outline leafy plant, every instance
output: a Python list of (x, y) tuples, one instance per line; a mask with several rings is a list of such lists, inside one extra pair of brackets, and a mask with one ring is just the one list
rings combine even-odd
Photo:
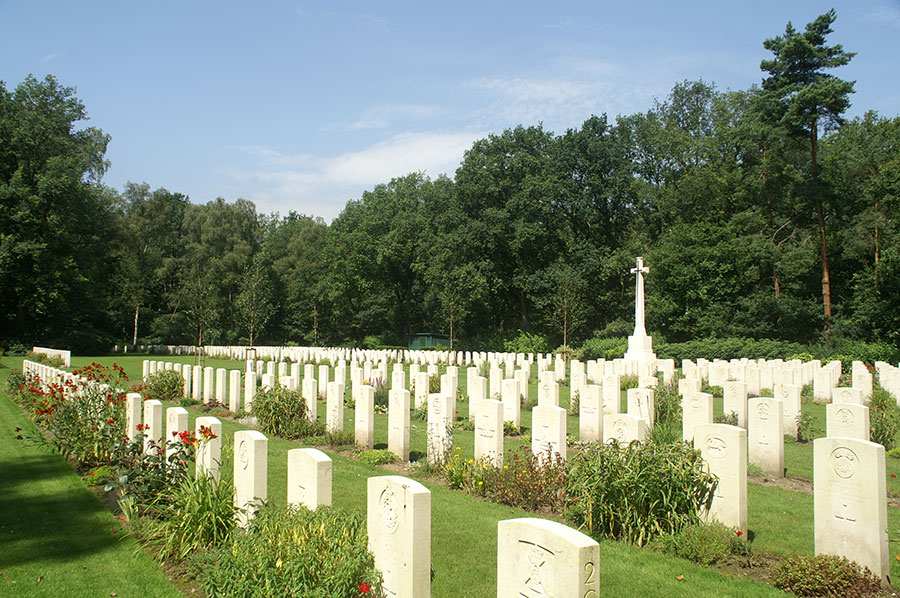
[(55, 368), (62, 368), (65, 363), (63, 359), (59, 357), (52, 356), (42, 353), (30, 351), (25, 354), (25, 359), (31, 361), (40, 363)]
[(203, 581), (205, 591), (209, 597), (227, 596), (252, 598), (274, 596), (302, 596), (306, 598), (359, 598), (361, 586), (368, 589), (367, 596), (382, 597), (381, 576), (375, 567), (374, 558), (367, 550), (366, 519), (361, 513), (322, 505), (314, 511), (302, 508), (265, 505), (255, 516), (247, 533), (233, 534), (231, 542), (196, 559), (193, 566), (204, 572)]
[(822, 430), (815, 425), (815, 421), (811, 414), (802, 412), (796, 417), (798, 434), (797, 442), (810, 442), (821, 434)]
[(900, 431), (900, 409), (897, 405), (895, 400), (886, 390), (877, 390), (873, 392), (869, 406), (870, 426), (870, 440), (881, 444), (887, 449), (894, 448), (897, 432)]
[(520, 330), (517, 336), (504, 342), (504, 351), (511, 353), (546, 353), (550, 351), (550, 344), (544, 335), (534, 334)]
[(171, 402), (178, 401), (184, 398), (184, 380), (182, 376), (173, 370), (164, 370), (154, 374), (148, 378), (146, 385), (142, 392), (145, 399), (152, 399)]
[(374, 449), (360, 452), (358, 457), (360, 461), (373, 465), (382, 465), (396, 462), (400, 460), (399, 456), (390, 451), (381, 449)]
[(622, 446), (613, 442), (606, 445), (597, 445), (575, 455), (571, 460), (566, 486), (568, 499), (566, 516), (576, 524), (585, 527), (592, 536), (621, 539), (640, 546), (661, 535), (677, 533), (686, 525), (700, 521), (701, 510), (710, 506), (717, 479), (707, 471), (699, 452), (682, 443), (665, 446), (635, 442)]
[(637, 388), (639, 383), (638, 376), (634, 375), (621, 375), (620, 378), (620, 389), (624, 391), (633, 388)]
[(714, 422), (724, 424), (736, 426), (738, 425), (738, 414), (732, 410), (731, 412), (718, 415), (714, 417)]
[(745, 556), (749, 554), (749, 546), (742, 538), (742, 533), (717, 522), (711, 523), (697, 522), (686, 525), (678, 533), (662, 536), (660, 543), (664, 552), (707, 566), (723, 561), (732, 556)]
[(144, 525), (142, 531), (149, 545), (158, 549), (156, 556), (158, 560), (181, 560), (196, 551), (214, 548), (223, 544), (234, 527), (238, 509), (233, 504), (234, 488), (230, 481), (219, 482), (207, 475), (199, 475), (194, 478), (182, 476), (179, 482), (163, 489), (154, 502), (154, 520)]
[(273, 389), (259, 390), (253, 399), (252, 412), (257, 417), (259, 429), (264, 433), (276, 435), (288, 439), (297, 439), (309, 436), (319, 435), (323, 433), (323, 426), (319, 421), (313, 422), (308, 419), (307, 405), (300, 393), (277, 384)]
[(503, 426), (504, 432), (504, 436), (520, 436), (522, 433), (521, 429), (515, 425), (513, 421), (504, 421)]
[(776, 587), (801, 596), (856, 597), (877, 592), (880, 588), (880, 581), (867, 569), (843, 557), (821, 554), (816, 556), (808, 555), (799, 555), (786, 560), (776, 565), (773, 574), (773, 582)]

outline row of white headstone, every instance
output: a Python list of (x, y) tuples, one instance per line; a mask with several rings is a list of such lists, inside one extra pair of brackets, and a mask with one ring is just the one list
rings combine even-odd
[[(527, 518), (499, 522), (498, 528), (498, 596), (544, 595), (553, 596), (573, 595), (576, 590), (588, 596), (597, 596), (599, 592), (599, 544), (587, 536), (556, 522)], [(367, 527), (369, 547), (383, 576), (383, 588), (387, 596), (426, 597), (430, 595), (431, 511), (431, 494), (421, 483), (401, 476), (369, 477), (367, 484)], [(234, 434), (234, 470), (235, 504), (239, 509), (238, 524), (246, 527), (259, 504), (267, 499), (267, 437), (258, 431), (242, 430)], [(309, 447), (288, 450), (287, 503), (312, 509), (332, 503), (332, 460), (323, 452)], [(155, 400), (142, 401), (140, 394), (127, 394), (128, 429), (140, 434), (139, 422), (142, 415), (146, 451), (157, 450), (162, 437), (162, 404)], [(195, 422), (196, 438), (209, 438), (200, 442), (196, 458), (196, 475), (209, 475), (218, 480), (221, 455), (221, 422), (215, 417), (198, 417)], [(179, 407), (166, 409), (166, 438), (175, 438), (187, 429), (187, 411)]]

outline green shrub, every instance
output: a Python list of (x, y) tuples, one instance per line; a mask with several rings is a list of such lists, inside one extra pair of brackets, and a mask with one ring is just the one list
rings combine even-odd
[(252, 521), (248, 533), (232, 534), (232, 541), (194, 562), (194, 567), (203, 571), (204, 588), (208, 597), (260, 598), (274, 596), (301, 596), (305, 598), (359, 598), (361, 584), (371, 585), (370, 596), (382, 596), (381, 577), (374, 564), (374, 558), (367, 550), (366, 520), (362, 514), (322, 505), (315, 510), (267, 505), (260, 510)]
[(815, 421), (811, 414), (802, 412), (796, 417), (798, 434), (797, 442), (810, 442), (814, 439), (822, 434), (822, 430), (815, 425)]
[(620, 388), (623, 392), (633, 388), (637, 388), (639, 381), (638, 376), (634, 375), (621, 375), (620, 378)]
[(723, 398), (724, 394), (724, 390), (722, 386), (718, 385), (709, 385), (705, 380), (701, 386), (701, 392), (710, 394), (717, 398)]
[(761, 358), (768, 359), (783, 358), (806, 351), (806, 346), (796, 343), (770, 339), (756, 339), (736, 337), (699, 339), (678, 343), (668, 343), (664, 342), (654, 343), (656, 352), (659, 359), (674, 359), (678, 361), (685, 359), (695, 360), (699, 358), (714, 359), (718, 358), (727, 360), (744, 358), (755, 359)]
[(900, 429), (900, 407), (897, 406), (896, 401), (889, 393), (883, 390), (877, 390), (873, 392), (869, 406), (870, 424), (870, 440), (881, 444), (888, 450), (894, 447), (897, 433)]
[(664, 552), (707, 566), (723, 561), (732, 556), (744, 556), (748, 554), (748, 545), (742, 539), (743, 534), (718, 522), (710, 523), (698, 522), (687, 525), (680, 531), (671, 535), (666, 535), (661, 538), (661, 544)]
[(503, 427), (504, 431), (504, 436), (520, 436), (522, 433), (521, 429), (515, 425), (513, 421), (504, 421)]
[(594, 538), (605, 537), (624, 540), (642, 546), (659, 535), (677, 533), (686, 525), (700, 521), (701, 509), (710, 507), (717, 480), (706, 469), (698, 451), (682, 443), (665, 446), (635, 442), (622, 446), (613, 442), (605, 445), (597, 445), (575, 455), (571, 460), (566, 485), (568, 499), (566, 516), (578, 526), (583, 526)]
[(323, 430), (322, 425), (318, 422), (311, 422), (307, 416), (307, 405), (300, 393), (279, 385), (272, 389), (260, 390), (256, 393), (252, 405), (252, 412), (257, 418), (259, 428), (263, 433), (276, 435), (288, 439), (295, 439), (322, 434)]
[(145, 399), (153, 399), (163, 401), (175, 402), (184, 398), (184, 379), (182, 375), (172, 370), (164, 370), (149, 377), (142, 393)]
[(893, 459), (900, 459), (900, 447), (896, 447), (891, 449), (886, 452), (886, 456)]
[(488, 462), (466, 462), (472, 477), (463, 487), (477, 488), (477, 492), (498, 503), (535, 511), (546, 509), (558, 512), (564, 505), (565, 495), (563, 490), (566, 478), (566, 463), (557, 455), (542, 454), (536, 457), (529, 449), (521, 452), (507, 452), (504, 458), (503, 465), (498, 467)]
[(677, 387), (671, 386), (658, 385), (654, 390), (654, 423), (677, 423), (680, 427), (682, 420), (682, 415), (681, 398), (678, 392)]
[(367, 450), (360, 452), (358, 457), (360, 461), (373, 465), (380, 465), (392, 463), (399, 461), (400, 457), (391, 451), (380, 449), (373, 450)]
[(738, 414), (732, 411), (731, 412), (720, 415), (715, 416), (714, 423), (718, 423), (736, 426), (738, 425)]
[(230, 481), (218, 482), (208, 475), (200, 475), (195, 478), (183, 476), (179, 483), (166, 487), (156, 500), (154, 514), (156, 519), (142, 526), (142, 533), (150, 546), (158, 549), (156, 556), (158, 560), (182, 560), (194, 551), (211, 549), (223, 544), (234, 526), (238, 509), (234, 505), (234, 488)]
[(36, 362), (55, 368), (62, 368), (65, 363), (62, 358), (50, 356), (46, 354), (32, 351), (28, 351), (25, 356), (25, 359), (29, 361)]
[(678, 422), (670, 421), (658, 421), (648, 430), (648, 441), (657, 446), (662, 447), (683, 441), (683, 431), (680, 419)]
[(550, 344), (544, 336), (537, 334), (533, 334), (519, 330), (518, 335), (514, 338), (504, 342), (504, 351), (512, 353), (546, 353), (550, 351)]
[(374, 389), (374, 406), (377, 408), (381, 407), (387, 410), (389, 398), (389, 391), (387, 383), (382, 378), (374, 381), (373, 387)]
[(104, 465), (92, 468), (85, 474), (84, 479), (86, 485), (91, 487), (105, 485), (107, 480), (115, 475), (114, 469), (108, 465)]
[(623, 337), (603, 338), (594, 337), (585, 341), (582, 346), (582, 352), (585, 360), (595, 360), (602, 359), (611, 360), (623, 357), (627, 349), (627, 338)]
[(808, 555), (799, 555), (777, 564), (773, 572), (773, 582), (776, 587), (801, 596), (857, 597), (876, 592), (880, 589), (880, 582), (870, 571), (843, 557), (822, 554), (814, 556)]
[(27, 382), (25, 374), (21, 371), (14, 368), (7, 376), (5, 384), (5, 388), (7, 395), (17, 403), (21, 403), (26, 389), (26, 384)]

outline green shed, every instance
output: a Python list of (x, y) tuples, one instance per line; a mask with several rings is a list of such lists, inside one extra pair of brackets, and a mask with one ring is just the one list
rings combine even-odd
[(417, 350), (430, 347), (450, 347), (450, 337), (442, 334), (428, 333), (415, 333), (408, 336), (408, 348), (411, 350)]

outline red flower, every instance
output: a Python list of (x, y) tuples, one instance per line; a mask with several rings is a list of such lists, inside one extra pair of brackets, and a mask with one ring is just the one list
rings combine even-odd
[(363, 594), (367, 594), (371, 591), (371, 586), (364, 582), (360, 584), (359, 584), (358, 588)]
[(897, 478), (897, 475), (895, 474), (891, 474), (891, 478)]
[(106, 422), (109, 424), (114, 424), (115, 422), (115, 420), (114, 419), (110, 419)]
[(742, 536), (744, 532), (740, 530), (738, 530), (734, 533), (738, 536)]

